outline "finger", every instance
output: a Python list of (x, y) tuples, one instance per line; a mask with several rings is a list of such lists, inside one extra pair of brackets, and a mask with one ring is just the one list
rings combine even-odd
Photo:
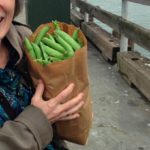
[(84, 101), (81, 101), (81, 102), (71, 109), (66, 113), (71, 114), (73, 114), (78, 111), (79, 111), (80, 108), (84, 105)]
[(81, 94), (77, 94), (79, 95), (77, 96), (71, 100), (66, 102), (67, 103), (62, 104), (60, 110), (61, 112), (68, 111), (68, 110), (73, 108), (74, 106), (78, 104), (83, 100), (83, 95), (84, 97), (83, 93), (79, 93)]
[[(51, 116), (51, 121), (54, 122), (58, 120), (64, 112), (66, 112), (74, 107), (79, 104), (82, 100), (84, 95), (82, 94), (84, 93), (79, 93), (81, 94), (77, 94), (79, 95), (69, 101), (67, 101), (67, 102), (63, 104), (58, 104), (60, 105), (56, 104), (57, 105), (59, 106), (55, 109), (55, 113), (53, 114), (55, 114), (52, 118)], [(50, 101), (49, 102), (50, 104)]]
[(56, 103), (61, 103), (65, 102), (66, 99), (71, 93), (73, 91), (74, 85), (72, 82), (71, 84), (68, 84), (70, 85), (66, 88), (58, 95), (53, 99)]
[(38, 84), (36, 88), (35, 93), (33, 97), (36, 99), (41, 99), (44, 91), (44, 84), (42, 80), (40, 80), (39, 79)]
[(65, 121), (75, 119), (80, 117), (81, 116), (77, 113), (75, 114), (74, 114), (64, 117), (61, 118), (57, 121)]
[(74, 106), (74, 107), (63, 113), (62, 114), (60, 117), (61, 118), (71, 114), (77, 113), (75, 112), (79, 111), (80, 108), (84, 105), (84, 101), (81, 101), (81, 102)]

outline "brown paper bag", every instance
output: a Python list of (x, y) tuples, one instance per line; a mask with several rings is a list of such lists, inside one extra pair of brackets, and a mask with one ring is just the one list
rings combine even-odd
[[(29, 71), (33, 81), (35, 87), (37, 84), (38, 79), (42, 79), (45, 83), (45, 87), (44, 98), (47, 99), (53, 98), (65, 88), (66, 88), (69, 83), (73, 82), (75, 85), (74, 91), (73, 92), (69, 99), (74, 97), (75, 96), (80, 92), (84, 92), (86, 100), (84, 107), (80, 110), (80, 117), (76, 119), (69, 121), (65, 121), (57, 122), (56, 125), (56, 129), (59, 136), (63, 139), (79, 144), (83, 145), (86, 144), (90, 128), (91, 128), (92, 120), (92, 107), (90, 94), (89, 89), (89, 83), (87, 65), (87, 41), (85, 37), (82, 32), (79, 32), (79, 38), (83, 41), (84, 45), (81, 49), (76, 51), (74, 56), (73, 57), (66, 60), (60, 62), (56, 62), (45, 66), (37, 63), (38, 62), (33, 61), (32, 59), (27, 52), (28, 51), (24, 52), (26, 53), (29, 65)], [(64, 23), (59, 23), (60, 26), (62, 30), (63, 30), (71, 35), (76, 28), (75, 26), (66, 24)], [(36, 31), (29, 37), (30, 41), (34, 41), (35, 37), (40, 30), (40, 29), (46, 25), (50, 25), (52, 29), (49, 31), (51, 32), (55, 31), (52, 23), (48, 23), (42, 25), (38, 27)]]

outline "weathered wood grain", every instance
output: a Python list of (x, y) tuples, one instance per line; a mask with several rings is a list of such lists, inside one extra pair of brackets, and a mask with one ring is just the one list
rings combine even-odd
[(84, 20), (84, 18), (83, 14), (82, 14), (79, 12), (75, 10), (71, 10), (71, 16), (70, 14), (71, 20), (75, 25), (80, 27), (81, 26), (81, 22), (85, 21)]
[(119, 48), (119, 40), (115, 38), (113, 38), (111, 34), (104, 30), (99, 27), (99, 26), (92, 22), (88, 22), (90, 23), (82, 23), (81, 30), (82, 28), (82, 30), (85, 34), (98, 48), (102, 53), (105, 59), (109, 60), (113, 62), (117, 61), (116, 60), (116, 55), (119, 50), (120, 46)]
[(150, 1), (148, 0), (127, 0), (135, 3), (138, 3), (144, 5), (150, 5)]
[(122, 18), (123, 17), (118, 16), (100, 8), (101, 7), (93, 6), (93, 5), (83, 1), (79, 0), (73, 0), (71, 1), (75, 1), (77, 6), (83, 10), (83, 11), (88, 13), (105, 24), (106, 24), (115, 30), (120, 33), (122, 33), (128, 38), (139, 45), (150, 51), (150, 30), (147, 29), (132, 22)]
[(131, 84), (135, 85), (135, 86), (146, 98), (150, 100), (150, 91), (149, 93), (150, 85), (150, 67), (145, 64), (149, 64), (150, 66), (150, 60), (147, 59), (140, 56), (140, 54), (134, 52), (122, 53), (124, 52), (119, 52), (117, 56), (118, 67), (120, 72), (125, 80), (131, 85)]

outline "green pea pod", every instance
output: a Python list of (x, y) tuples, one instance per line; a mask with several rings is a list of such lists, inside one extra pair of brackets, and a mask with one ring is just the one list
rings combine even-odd
[(53, 23), (55, 29), (61, 30), (61, 27), (60, 29), (59, 24), (57, 20), (51, 22)]
[(39, 44), (42, 39), (50, 29), (50, 26), (46, 25), (48, 26), (43, 27), (37, 35), (34, 42), (38, 45), (39, 45)]
[(73, 32), (72, 37), (75, 41), (77, 41), (81, 48), (82, 46), (83, 48), (83, 43), (79, 38), (78, 33), (79, 35), (80, 28), (78, 28)]
[(46, 65), (52, 63), (48, 60), (36, 59), (35, 61), (43, 65)]
[(64, 57), (64, 55), (56, 50), (47, 46), (43, 44), (43, 47), (45, 51), (47, 54), (47, 55), (51, 56), (61, 59), (65, 58)]
[(80, 38), (79, 40), (79, 36), (76, 41), (78, 42), (81, 47), (83, 47), (84, 46), (83, 41), (82, 42)]
[(70, 44), (75, 51), (81, 48), (79, 44), (68, 34), (65, 32), (61, 30), (55, 30), (55, 34), (56, 32), (60, 37), (61, 35), (61, 39), (62, 38), (69, 44)]
[(36, 59), (36, 55), (33, 48), (31, 43), (27, 37), (25, 37), (24, 41), (24, 45), (25, 47), (28, 51), (32, 58)]
[(44, 60), (49, 60), (49, 57), (45, 51), (44, 45), (41, 41), (40, 44), (40, 46), (42, 54)]
[(34, 50), (33, 49), (33, 48), (31, 44), (31, 43), (27, 37), (25, 37), (24, 41), (24, 45), (28, 51)]
[(32, 44), (33, 48), (36, 55), (37, 60), (38, 59), (42, 59), (42, 52), (40, 48), (37, 44), (33, 43)]
[(51, 41), (55, 42), (55, 40), (51, 34), (47, 34), (49, 35), (47, 36)]
[(66, 51), (67, 51), (66, 56), (71, 57), (74, 55), (74, 51), (70, 45), (64, 40), (62, 39), (64, 38), (62, 38), (58, 35), (55, 33), (54, 38), (55, 36), (56, 41), (63, 46)]
[(74, 32), (73, 31), (72, 37), (76, 42), (78, 38), (78, 34), (80, 30), (78, 27)]
[(56, 62), (63, 61), (61, 59), (54, 57), (51, 56), (50, 58), (51, 62)]
[(64, 54), (66, 53), (66, 50), (58, 43), (54, 42), (51, 40), (47, 38), (43, 38), (42, 41), (42, 42), (51, 48), (55, 49), (60, 52)]

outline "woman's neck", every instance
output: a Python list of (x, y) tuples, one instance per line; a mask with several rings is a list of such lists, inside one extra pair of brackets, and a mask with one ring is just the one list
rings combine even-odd
[(8, 49), (6, 47), (3, 42), (2, 40), (0, 43), (0, 68), (3, 68), (4, 69), (7, 64), (9, 57)]

